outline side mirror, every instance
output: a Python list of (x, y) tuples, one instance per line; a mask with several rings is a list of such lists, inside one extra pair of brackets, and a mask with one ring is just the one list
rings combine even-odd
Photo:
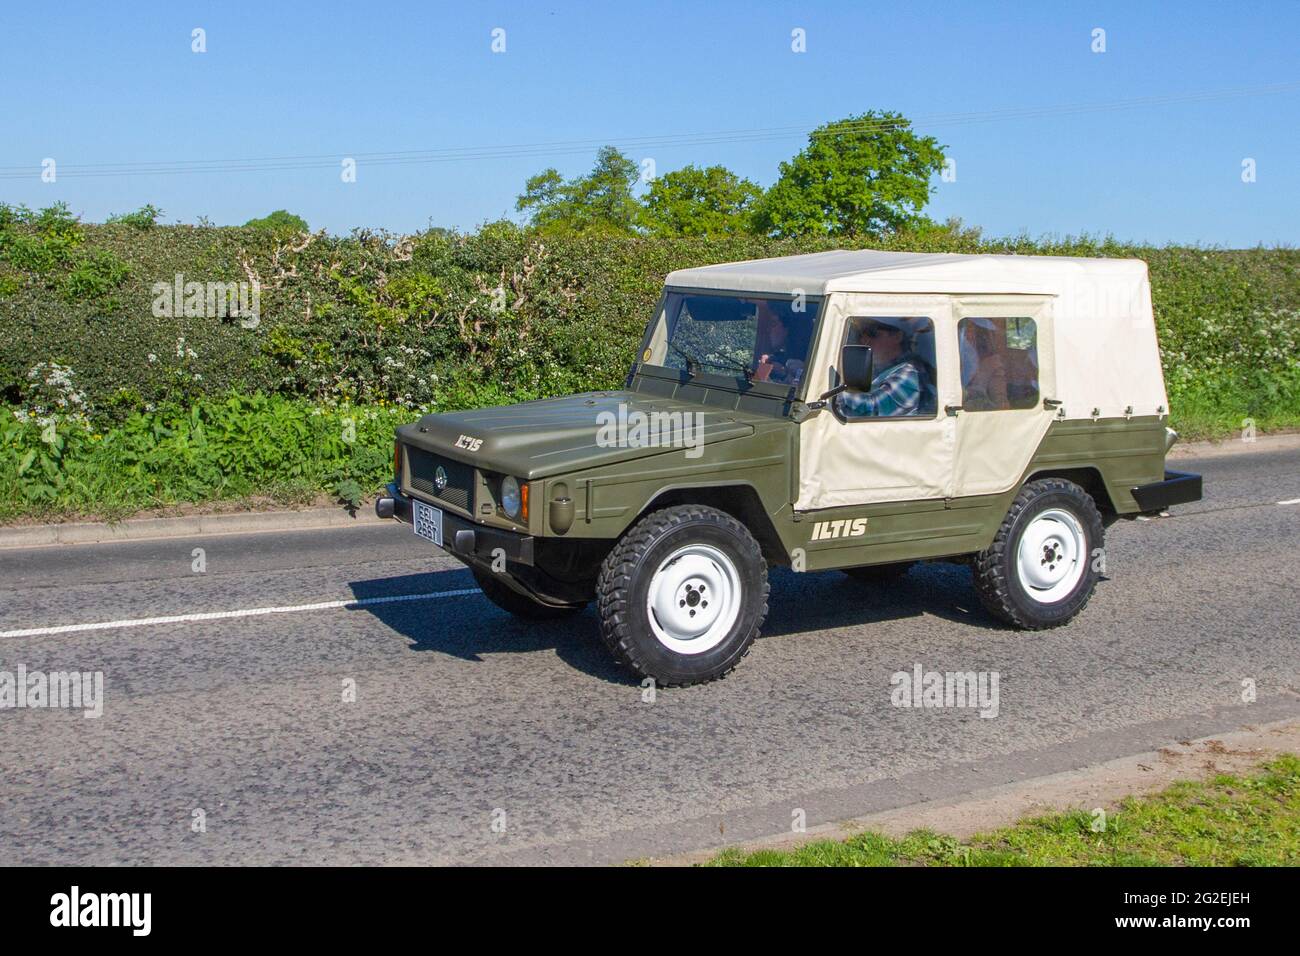
[(872, 350), (869, 346), (855, 345), (844, 345), (841, 356), (840, 369), (831, 369), (833, 380), (839, 381), (836, 385), (824, 393), (815, 401), (808, 404), (808, 409), (818, 409), (826, 407), (827, 401), (846, 390), (865, 392), (870, 390), (873, 379), (873, 365)]
[(873, 380), (873, 360), (871, 347), (862, 345), (846, 344), (841, 352), (840, 373), (843, 385), (849, 390), (860, 392), (869, 391)]

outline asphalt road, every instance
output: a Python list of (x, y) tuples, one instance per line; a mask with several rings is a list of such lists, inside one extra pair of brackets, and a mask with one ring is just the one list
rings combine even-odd
[[(721, 683), (658, 693), (653, 702), (605, 657), (592, 611), (562, 624), (519, 624), (475, 593), (23, 636), (24, 629), (460, 591), (474, 587), (468, 573), (397, 525), (0, 551), (0, 671), (101, 671), (105, 679), (103, 717), (52, 709), (0, 709), (0, 863), (615, 863), (788, 831), (800, 809), (809, 825), (1071, 768), (1193, 737), (1300, 714), (1300, 594), (1294, 569), (1300, 526), (1300, 498), (1300, 447), (1179, 461), (1206, 476), (1206, 500), (1165, 519), (1119, 523), (1109, 531), (1106, 579), (1086, 611), (1067, 628), (1031, 635), (1003, 629), (979, 609), (966, 569), (940, 564), (922, 566), (897, 586), (875, 591), (837, 574), (774, 573), (769, 626), (739, 670)], [(999, 673), (999, 715), (985, 719), (969, 708), (905, 709), (891, 706), (892, 673), (923, 669)], [(193, 548), (204, 548), (206, 572), (193, 571)], [(1253, 680), (1258, 699), (1243, 703), (1243, 680)]]

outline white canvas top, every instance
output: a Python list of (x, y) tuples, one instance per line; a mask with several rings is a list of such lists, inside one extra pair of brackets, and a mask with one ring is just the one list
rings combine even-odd
[(809, 296), (841, 291), (862, 292), (931, 292), (985, 294), (1009, 293), (1062, 295), (1073, 282), (1092, 280), (1124, 283), (1146, 280), (1147, 268), (1143, 260), (982, 254), (978, 255), (835, 250), (826, 252), (721, 264), (675, 271), (667, 276), (666, 284), (673, 287), (787, 293), (799, 288)]
[[(939, 254), (842, 250), (723, 264), (676, 271), (666, 277), (667, 287), (833, 297), (894, 293), (948, 296), (959, 303), (1000, 296), (1033, 296), (1050, 301), (1057, 382), (1053, 398), (1063, 401), (1062, 417), (1072, 418), (1167, 414), (1167, 404), (1146, 264), (1143, 260), (1040, 256)], [(1021, 314), (1013, 302), (1008, 314)]]

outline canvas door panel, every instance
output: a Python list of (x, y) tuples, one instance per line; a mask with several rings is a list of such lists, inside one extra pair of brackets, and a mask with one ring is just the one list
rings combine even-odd
[(934, 325), (939, 414), (930, 418), (884, 418), (842, 422), (827, 409), (802, 423), (800, 435), (800, 477), (797, 510), (808, 511), (841, 506), (947, 497), (951, 489), (956, 422), (942, 413), (943, 406), (954, 402), (956, 344), (950, 299), (944, 296), (839, 293), (830, 297), (810, 376), (808, 400), (830, 387), (829, 368), (838, 363), (849, 317), (927, 317)]
[[(1035, 330), (1037, 362), (1037, 394), (1032, 407), (991, 410), (964, 409), (955, 416), (956, 430), (953, 483), (953, 497), (1001, 493), (1013, 487), (1020, 478), (1051, 424), (1057, 412), (1044, 406), (1043, 400), (1056, 397), (1053, 303), (1050, 298), (1030, 296), (967, 297), (954, 302), (954, 318), (958, 336), (963, 335), (962, 319), (985, 319), (992, 323), (1012, 319), (1031, 319)], [(962, 391), (960, 352), (959, 346), (955, 405), (961, 405), (970, 397)], [(1018, 357), (1013, 368), (1024, 369), (1029, 364), (1013, 349), (1007, 349), (1005, 355)], [(999, 336), (1004, 331), (997, 325)]]

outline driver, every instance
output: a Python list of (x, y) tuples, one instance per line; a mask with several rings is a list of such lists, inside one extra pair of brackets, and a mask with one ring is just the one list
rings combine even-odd
[(756, 357), (754, 378), (759, 381), (787, 384), (799, 384), (804, 368), (804, 362), (788, 353), (790, 330), (785, 320), (768, 300), (756, 300), (757, 329), (755, 351)]
[(845, 417), (889, 417), (913, 414), (919, 409), (923, 396), (923, 371), (912, 349), (911, 333), (887, 320), (868, 320), (862, 328), (858, 344), (871, 346), (874, 367), (879, 370), (873, 377), (871, 388), (867, 392), (844, 391), (835, 396), (836, 406)]

